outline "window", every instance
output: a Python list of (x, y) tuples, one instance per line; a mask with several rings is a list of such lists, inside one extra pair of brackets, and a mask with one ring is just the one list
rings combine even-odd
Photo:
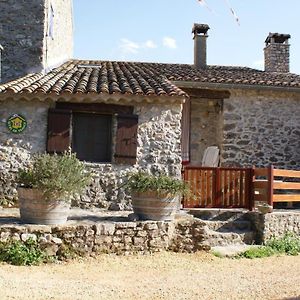
[(112, 116), (107, 115), (103, 115), (84, 113), (75, 113), (73, 116), (73, 124), (72, 147), (73, 151), (77, 154), (77, 157), (81, 160), (93, 162), (111, 162), (111, 155), (112, 141), (111, 137), (112, 125)]
[(117, 105), (93, 104), (86, 104), (58, 103), (56, 109), (50, 109), (48, 116), (48, 130), (47, 151), (50, 153), (61, 153), (71, 147), (72, 151), (76, 153), (78, 158), (83, 161), (103, 163), (112, 162), (122, 164), (134, 164), (136, 160), (137, 134), (138, 118), (133, 113), (133, 107)]

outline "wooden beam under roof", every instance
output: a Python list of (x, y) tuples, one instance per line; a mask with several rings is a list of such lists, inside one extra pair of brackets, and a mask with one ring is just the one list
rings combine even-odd
[(230, 92), (227, 90), (218, 90), (208, 89), (190, 88), (180, 88), (185, 92), (191, 97), (199, 98), (218, 99), (225, 99), (230, 97)]

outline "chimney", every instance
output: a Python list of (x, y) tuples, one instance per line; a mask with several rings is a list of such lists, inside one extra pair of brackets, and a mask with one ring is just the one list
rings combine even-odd
[(2, 54), (3, 48), (0, 43), (0, 83), (1, 85), (2, 75), (1, 77), (2, 73), (2, 68), (1, 70), (2, 62)]
[(200, 69), (206, 68), (207, 64), (207, 54), (206, 56), (207, 49), (207, 45), (206, 41), (208, 36), (207, 31), (211, 28), (206, 24), (197, 24), (195, 23), (193, 27), (192, 32), (194, 35), (194, 64), (195, 68)]
[(265, 63), (265, 71), (270, 72), (289, 73), (290, 69), (289, 64), (289, 49), (290, 45), (289, 45), (288, 41), (291, 36), (289, 34), (269, 33), (269, 34), (265, 41), (266, 45), (264, 49)]

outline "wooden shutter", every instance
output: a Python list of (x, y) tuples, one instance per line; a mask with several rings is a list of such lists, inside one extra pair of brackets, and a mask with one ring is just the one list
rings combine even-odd
[(48, 113), (48, 131), (47, 148), (47, 152), (52, 153), (56, 152), (57, 153), (61, 153), (67, 150), (71, 145), (71, 129), (72, 113), (70, 110), (54, 109), (50, 109)]
[(138, 115), (117, 115), (117, 131), (116, 135), (115, 160), (116, 163), (125, 164), (135, 164), (136, 160), (137, 146), (137, 139), (138, 119)]

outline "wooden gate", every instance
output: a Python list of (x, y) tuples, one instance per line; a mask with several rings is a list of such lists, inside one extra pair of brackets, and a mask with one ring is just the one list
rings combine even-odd
[(185, 181), (189, 184), (191, 191), (190, 195), (184, 197), (183, 202), (183, 208), (243, 208), (252, 209), (252, 198), (253, 192), (252, 190), (253, 168), (217, 168), (207, 167), (187, 166), (184, 167), (183, 176)]

